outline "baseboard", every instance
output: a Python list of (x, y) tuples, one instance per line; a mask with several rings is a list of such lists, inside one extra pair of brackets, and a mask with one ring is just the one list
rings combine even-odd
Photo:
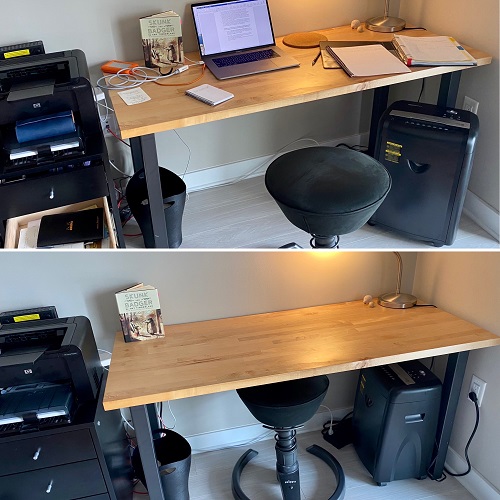
[[(227, 184), (236, 182), (244, 179), (263, 175), (269, 164), (274, 158), (286, 151), (282, 151), (278, 154), (268, 155), (227, 164), (187, 173), (183, 179), (186, 184), (188, 192), (193, 192), (220, 186)], [(364, 144), (368, 144), (368, 133), (364, 133), (335, 139), (319, 143), (323, 146), (334, 146), (342, 143), (351, 145)], [(313, 144), (304, 140), (299, 140), (289, 146), (287, 151), (311, 146)]]
[[(191, 446), (193, 454), (233, 447), (237, 447), (241, 446), (243, 450), (247, 446), (251, 447), (252, 443), (267, 439), (273, 438), (273, 431), (263, 428), (262, 424), (255, 424), (194, 435), (189, 436), (185, 436)], [(303, 427), (297, 430), (298, 434), (306, 432), (318, 431), (318, 444), (321, 444), (322, 438), (319, 431), (323, 428), (323, 424), (330, 419), (330, 412), (326, 411), (319, 411)], [(332, 416), (334, 420), (339, 420), (352, 410), (352, 408), (347, 408), (332, 411)]]
[(465, 198), (463, 212), (484, 230), (498, 241), (500, 240), (500, 220), (499, 213), (492, 207), (486, 203), (473, 193), (468, 190)]
[[(472, 468), (470, 473), (465, 476), (456, 478), (475, 498), (483, 500), (500, 500), (500, 491), (498, 490), (476, 471)], [(446, 468), (455, 474), (467, 470), (467, 463), (456, 451), (449, 447), (446, 460)]]

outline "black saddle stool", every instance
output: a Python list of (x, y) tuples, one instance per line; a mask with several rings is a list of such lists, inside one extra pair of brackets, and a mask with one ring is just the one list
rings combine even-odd
[(266, 171), (265, 180), (266, 187), (290, 222), (304, 231), (312, 235), (311, 246), (321, 248), (333, 248), (338, 246), (339, 236), (356, 230), (366, 223), (387, 196), (391, 186), (391, 179), (388, 172), (380, 162), (363, 153), (339, 147), (318, 146), (296, 150), (283, 154), (271, 163)]
[[(329, 381), (326, 376), (317, 376), (309, 378), (283, 382), (237, 390), (238, 395), (255, 418), (263, 423), (265, 427), (273, 429), (275, 433), (276, 467), (277, 477), (281, 487), (283, 499), (288, 500), (300, 500), (299, 465), (297, 459), (297, 452), (296, 429), (310, 419), (318, 409), (328, 389)], [(321, 459), (331, 468), (334, 474), (337, 486), (330, 500), (340, 499), (344, 497), (345, 489), (345, 476), (339, 463), (332, 455), (322, 448), (316, 445), (309, 446), (306, 450)], [(233, 469), (232, 480), (232, 489), (234, 498), (238, 500), (250, 500), (242, 491), (240, 484), (241, 472), (248, 462), (258, 454), (255, 450), (250, 449), (240, 458)]]

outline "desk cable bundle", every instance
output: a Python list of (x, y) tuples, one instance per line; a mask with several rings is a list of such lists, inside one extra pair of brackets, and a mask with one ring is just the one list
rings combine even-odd
[[(152, 82), (160, 85), (167, 86), (189, 85), (201, 79), (204, 75), (205, 65), (201, 60), (187, 65), (182, 65), (175, 69), (171, 67), (169, 72), (165, 74), (151, 68), (143, 67), (136, 67), (119, 70), (116, 74), (110, 75), (106, 75), (98, 79), (96, 85), (100, 88), (106, 90), (119, 90), (130, 89), (138, 87), (145, 83)], [(201, 74), (192, 81), (180, 83), (160, 83), (164, 80), (184, 72), (194, 66), (202, 66)]]

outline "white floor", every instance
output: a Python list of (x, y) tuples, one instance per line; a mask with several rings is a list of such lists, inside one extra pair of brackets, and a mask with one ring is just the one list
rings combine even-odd
[[(308, 249), (310, 236), (292, 225), (284, 216), (275, 202), (267, 192), (262, 177), (255, 177), (234, 184), (191, 193), (187, 199), (183, 219), (183, 242), (180, 248), (250, 248), (275, 249), (287, 243), (294, 242)], [(380, 228), (366, 225), (360, 229), (340, 238), (340, 249), (385, 249), (428, 250), (437, 248), (424, 242), (412, 240)], [(463, 214), (460, 222), (457, 236), (453, 245), (440, 247), (444, 249), (500, 249), (500, 243)], [(144, 243), (136, 222), (132, 219), (124, 227), (127, 248), (144, 248)]]
[[(324, 440), (318, 431), (298, 435), (300, 472), (301, 480), (301, 500), (320, 500), (329, 498), (335, 487), (335, 479), (330, 469), (322, 461), (305, 451), (308, 446), (315, 444), (321, 446), (334, 455), (343, 467), (346, 478), (346, 500), (415, 500), (419, 499), (432, 500), (470, 500), (474, 498), (454, 477), (448, 477), (442, 482), (412, 479), (394, 481), (383, 487), (377, 486), (368, 472), (361, 463), (351, 444), (339, 451)], [(190, 500), (232, 500), (231, 485), (231, 475), (233, 466), (248, 447), (241, 447), (193, 455), (189, 482)], [(281, 500), (280, 490), (274, 471), (275, 463), (274, 440), (270, 439), (250, 446), (260, 453), (246, 467), (243, 472), (241, 486), (246, 495), (253, 500)], [(147, 499), (143, 487), (140, 483), (136, 486), (137, 493), (133, 500)]]

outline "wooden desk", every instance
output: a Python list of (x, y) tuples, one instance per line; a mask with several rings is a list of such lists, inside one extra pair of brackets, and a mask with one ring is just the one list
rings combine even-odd
[(165, 339), (125, 344), (121, 331), (116, 338), (103, 403), (106, 410), (130, 407), (150, 493), (152, 499), (161, 498), (161, 487), (151, 440), (151, 429), (159, 426), (152, 403), (323, 374), (329, 374), (408, 360), (448, 354), (448, 363), (443, 388), (443, 397), (437, 438), (438, 450), (433, 472), (439, 477), (443, 467), (469, 350), (500, 345), (500, 337), (455, 316), (433, 307), (415, 307), (404, 311), (380, 307), (370, 308), (359, 301), (168, 326)]
[[(172, 86), (162, 87), (153, 83), (143, 84), (143, 88), (152, 100), (137, 106), (127, 106), (115, 91), (109, 92), (122, 139), (131, 139), (133, 161), (135, 170), (144, 168), (149, 196), (153, 230), (157, 247), (168, 247), (159, 175), (157, 154), (154, 134), (160, 132), (323, 99), (371, 89), (375, 89), (369, 145), (369, 153), (373, 154), (378, 120), (387, 106), (389, 86), (396, 84), (438, 75), (442, 75), (438, 104), (444, 106), (454, 106), (459, 84), (461, 71), (471, 67), (439, 67), (413, 68), (411, 73), (364, 78), (350, 78), (341, 70), (324, 70), (320, 60), (315, 66), (311, 64), (319, 49), (295, 49), (283, 45), (281, 37), (276, 43), (300, 62), (300, 67), (268, 73), (218, 81), (207, 69), (201, 81), (189, 86)], [(208, 83), (232, 92), (236, 97), (219, 106), (210, 107), (185, 95), (185, 90), (201, 83)], [(392, 39), (392, 34), (367, 31), (360, 33), (347, 26), (318, 31), (332, 40), (366, 40), (387, 41)], [(200, 72), (201, 68), (193, 68), (164, 82), (180, 84), (192, 81)], [(466, 47), (477, 60), (479, 66), (491, 64), (491, 56), (483, 52)], [(426, 31), (416, 30), (404, 32), (410, 36), (423, 36), (432, 34)], [(199, 53), (186, 54), (190, 59), (199, 60)]]

